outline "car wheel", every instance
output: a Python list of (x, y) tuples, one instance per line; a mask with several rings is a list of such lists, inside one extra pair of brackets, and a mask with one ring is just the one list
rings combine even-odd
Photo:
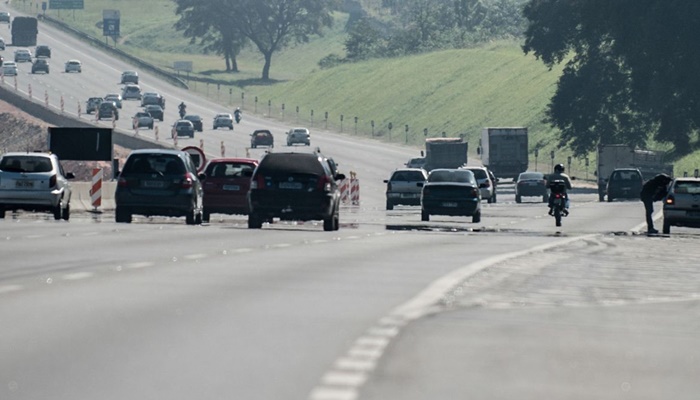
[(115, 211), (115, 222), (118, 223), (131, 223), (132, 221), (132, 215), (126, 210), (120, 207), (117, 207)]
[(231, 126), (230, 125), (229, 130), (233, 130), (233, 126)]
[(475, 213), (474, 213), (472, 217), (472, 223), (479, 223), (481, 220), (481, 212), (479, 211)]
[(497, 203), (497, 196), (495, 192), (492, 196), (492, 203)]
[(196, 214), (195, 219), (195, 225), (201, 225), (203, 221), (203, 216), (201, 210), (200, 212)]
[(547, 203), (549, 202), (549, 198), (548, 194), (545, 193), (543, 196), (543, 203)]
[(613, 202), (613, 198), (612, 196), (608, 194), (607, 197), (607, 202)]
[(202, 218), (203, 222), (208, 223), (210, 222), (210, 211), (205, 208), (203, 210)]
[(423, 210), (422, 209), (421, 216), (421, 220), (424, 221), (429, 221), (429, 213)]
[(58, 204), (53, 210), (54, 218), (56, 220), (60, 220), (62, 216), (62, 199)]
[(261, 229), (262, 227), (262, 220), (259, 216), (254, 213), (251, 212), (248, 217), (248, 228), (251, 229)]
[(489, 204), (493, 203), (493, 196), (492, 196), (487, 199), (487, 203)]
[(62, 219), (66, 221), (68, 221), (70, 217), (70, 206), (69, 204), (63, 209), (62, 214)]
[(599, 202), (603, 202), (604, 200), (604, 194), (599, 193)]
[(333, 231), (334, 229), (334, 222), (335, 214), (332, 214), (332, 215), (328, 217), (323, 219), (323, 230), (326, 231)]
[(149, 127), (150, 130), (153, 130), (154, 128), (154, 124), (150, 124)]
[(521, 203), (522, 201), (521, 197), (520, 195), (516, 195), (515, 199), (516, 201), (516, 203)]
[(339, 229), (339, 216), (337, 213), (334, 215), (333, 222), (333, 229), (334, 231), (338, 231)]
[(187, 216), (186, 214), (186, 219), (185, 221), (187, 225), (195, 225), (196, 221), (195, 212), (193, 208), (192, 210), (188, 211)]
[(662, 230), (663, 234), (670, 234), (670, 223), (664, 221)]
[(389, 200), (387, 200), (386, 205), (386, 210), (393, 210), (393, 203)]

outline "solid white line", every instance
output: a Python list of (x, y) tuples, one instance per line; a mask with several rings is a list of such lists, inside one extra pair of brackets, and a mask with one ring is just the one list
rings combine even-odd
[(309, 400), (356, 400), (358, 394), (355, 389), (342, 389), (323, 387), (318, 387), (313, 390), (309, 396)]
[(358, 387), (363, 385), (367, 378), (364, 373), (354, 372), (346, 372), (332, 371), (327, 373), (326, 373), (322, 379), (322, 384), (332, 386)]
[(137, 269), (150, 267), (155, 265), (155, 263), (151, 262), (134, 262), (136, 263), (131, 263), (126, 265), (126, 268), (133, 269)]
[(20, 285), (7, 285), (5, 286), (0, 286), (0, 294), (14, 292), (24, 289), (24, 287)]
[(281, 244), (276, 244), (269, 246), (272, 248), (287, 248), (292, 246), (292, 244), (286, 243), (279, 243)]
[(381, 328), (371, 328), (368, 332), (368, 334), (373, 336), (388, 337), (390, 338), (395, 336), (399, 333), (399, 329), (395, 327), (383, 327)]
[(67, 280), (71, 281), (85, 279), (95, 276), (93, 272), (76, 272), (78, 273), (67, 274), (63, 276), (63, 280)]

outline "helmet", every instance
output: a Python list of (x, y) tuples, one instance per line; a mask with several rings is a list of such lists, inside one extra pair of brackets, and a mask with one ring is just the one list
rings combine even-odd
[(238, 107), (237, 106), (236, 111), (240, 111), (240, 107)]
[(562, 173), (566, 170), (565, 169), (563, 164), (558, 164), (554, 167), (554, 171), (558, 173)]

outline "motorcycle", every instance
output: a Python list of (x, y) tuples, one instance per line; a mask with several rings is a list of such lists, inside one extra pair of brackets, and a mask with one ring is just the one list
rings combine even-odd
[(561, 180), (555, 180), (550, 183), (550, 198), (552, 211), (551, 213), (554, 217), (556, 226), (559, 227), (562, 225), (562, 216), (568, 215), (567, 206), (566, 183)]
[(234, 118), (235, 116), (235, 120), (237, 124), (240, 123), (241, 119), (242, 118), (240, 113), (235, 113)]
[(186, 114), (186, 111), (184, 107), (182, 107), (179, 109), (179, 113), (180, 119), (183, 119)]

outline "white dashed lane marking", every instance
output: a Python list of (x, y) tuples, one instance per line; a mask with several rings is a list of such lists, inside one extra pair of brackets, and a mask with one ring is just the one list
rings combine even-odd
[(150, 267), (155, 265), (155, 263), (153, 262), (134, 262), (136, 263), (131, 263), (126, 265), (125, 267), (131, 269), (137, 269)]
[(191, 260), (197, 260), (206, 258), (209, 256), (206, 254), (201, 253), (199, 254), (192, 254), (183, 256), (184, 259)]
[(359, 372), (343, 372), (333, 371), (325, 374), (322, 379), (322, 383), (326, 385), (333, 386), (341, 386), (358, 387), (364, 384), (367, 378), (366, 374)]
[(67, 274), (63, 276), (63, 280), (72, 281), (90, 278), (96, 275), (92, 272), (79, 272), (75, 273)]
[(4, 286), (0, 286), (0, 294), (15, 292), (22, 290), (24, 287), (20, 285), (6, 285)]
[(320, 387), (313, 390), (309, 398), (311, 400), (356, 400), (358, 395), (356, 390), (352, 389), (346, 389), (326, 388)]

